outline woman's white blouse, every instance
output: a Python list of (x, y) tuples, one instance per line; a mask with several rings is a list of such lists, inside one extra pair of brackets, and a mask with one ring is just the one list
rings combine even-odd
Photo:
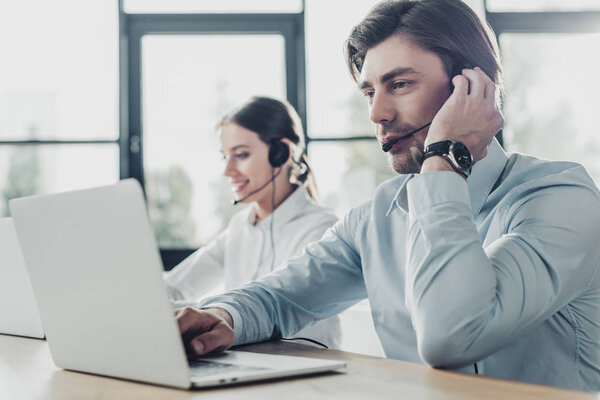
[[(300, 255), (307, 244), (319, 240), (327, 229), (337, 221), (336, 216), (329, 210), (319, 205), (312, 200), (304, 186), (299, 186), (272, 214), (257, 223), (254, 207), (250, 206), (237, 213), (232, 217), (226, 230), (221, 233), (212, 242), (196, 251), (173, 269), (165, 274), (165, 278), (171, 299), (191, 302), (203, 297), (224, 281), (226, 290), (233, 289), (267, 274), (281, 267), (288, 258)], [(292, 336), (310, 338), (326, 344), (331, 348), (339, 348), (341, 340), (341, 329), (338, 317), (333, 317), (306, 328)], [(271, 243), (270, 224), (273, 218), (273, 226), (274, 252)]]

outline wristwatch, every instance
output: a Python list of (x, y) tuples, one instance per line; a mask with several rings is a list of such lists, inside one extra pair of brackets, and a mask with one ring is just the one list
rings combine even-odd
[(469, 149), (461, 142), (452, 140), (445, 140), (439, 142), (433, 143), (427, 146), (423, 155), (423, 161), (430, 157), (439, 155), (446, 159), (457, 172), (461, 173), (467, 177), (470, 175), (473, 162)]

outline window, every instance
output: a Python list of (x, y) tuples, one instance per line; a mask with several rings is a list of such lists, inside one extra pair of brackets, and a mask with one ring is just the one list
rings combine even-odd
[(124, 0), (124, 11), (128, 13), (297, 13), (302, 11), (302, 0), (252, 0), (251, 2), (247, 0), (221, 0), (216, 2), (212, 1), (184, 0)]
[(489, 12), (534, 12), (565, 11), (581, 11), (600, 10), (600, 3), (596, 0), (570, 0), (566, 1), (562, 0), (529, 0), (525, 1), (521, 0), (487, 0), (486, 6)]
[[(498, 36), (505, 72), (506, 99), (504, 110), (505, 116), (504, 145), (507, 150), (527, 153), (547, 159), (576, 161), (584, 165), (596, 183), (600, 183), (600, 164), (597, 159), (600, 148), (600, 142), (595, 129), (600, 123), (600, 115), (596, 112), (600, 107), (600, 100), (596, 95), (600, 89), (597, 73), (600, 67), (600, 56), (596, 50), (600, 42), (600, 12), (546, 12), (542, 13), (499, 13), (488, 12), (488, 20)], [(576, 11), (588, 8), (593, 3), (581, 1), (563, 2)], [(546, 10), (554, 10), (558, 2), (539, 1), (535, 4)], [(488, 1), (488, 6), (495, 10), (500, 4), (509, 5), (508, 1), (499, 1)]]
[[(232, 194), (229, 186), (223, 177), (219, 143), (215, 127), (220, 118), (241, 101), (255, 95), (264, 95), (280, 98), (286, 98), (284, 38), (280, 35), (144, 35), (142, 42), (142, 80), (144, 143), (144, 173), (149, 212), (161, 248), (195, 248), (207, 243), (226, 227), (230, 217), (240, 209), (231, 206)], [(252, 60), (241, 67), (240, 60)]]
[(600, 141), (596, 132), (600, 124), (600, 100), (595, 94), (600, 92), (600, 81), (596, 78), (600, 67), (600, 53), (587, 50), (597, 47), (600, 42), (600, 34), (516, 34), (508, 33), (501, 35), (501, 43), (506, 69), (506, 126), (504, 132), (505, 147), (510, 151), (520, 151), (549, 159), (574, 161), (584, 164), (596, 182), (600, 184), (600, 163), (598, 159), (600, 152)]
[(222, 176), (222, 166), (215, 126), (224, 113), (253, 95), (265, 95), (287, 99), (305, 120), (304, 69), (304, 17), (301, 13), (205, 14), (122, 14), (122, 27), (128, 45), (123, 48), (124, 69), (121, 98), (127, 98), (128, 124), (122, 131), (122, 141), (129, 144), (129, 165), (121, 168), (124, 174), (138, 179), (144, 186), (147, 196), (149, 213), (161, 250), (166, 268), (170, 268), (194, 249), (205, 244), (227, 225), (230, 217), (239, 210), (231, 206), (232, 193)]
[(75, 0), (58, 0), (51, 2), (36, 0), (26, 0), (15, 2), (1, 2), (0, 8), (0, 53), (4, 56), (0, 67), (0, 215), (8, 215), (7, 200), (16, 197), (114, 183), (119, 179), (118, 114), (118, 10), (116, 1), (93, 0), (82, 3)]
[(386, 157), (378, 147), (374, 133), (374, 128), (369, 120), (367, 105), (347, 69), (343, 54), (343, 44), (353, 26), (357, 24), (378, 1), (373, 0), (361, 2), (306, 0), (306, 39), (307, 101), (308, 113), (307, 130), (309, 138), (308, 155), (315, 174), (322, 202), (335, 210), (336, 214), (340, 217), (348, 211), (371, 197), (376, 187), (384, 181), (396, 175), (387, 164)]

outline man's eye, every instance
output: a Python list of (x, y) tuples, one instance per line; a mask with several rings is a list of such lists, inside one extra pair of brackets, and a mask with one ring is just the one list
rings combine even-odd
[(249, 155), (249, 153), (245, 152), (243, 153), (241, 153), (235, 154), (235, 158), (238, 159), (246, 159)]
[(369, 91), (365, 91), (363, 92), (363, 96), (369, 99), (372, 99), (374, 96), (374, 91), (370, 90)]
[(402, 89), (408, 86), (409, 82), (403, 81), (397, 81), (392, 84), (393, 89)]

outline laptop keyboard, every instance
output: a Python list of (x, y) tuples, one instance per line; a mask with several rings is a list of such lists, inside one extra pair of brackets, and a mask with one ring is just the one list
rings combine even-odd
[(239, 365), (217, 362), (198, 359), (191, 359), (189, 362), (190, 372), (191, 376), (196, 376), (200, 377), (236, 372), (244, 372), (265, 370), (266, 368)]

